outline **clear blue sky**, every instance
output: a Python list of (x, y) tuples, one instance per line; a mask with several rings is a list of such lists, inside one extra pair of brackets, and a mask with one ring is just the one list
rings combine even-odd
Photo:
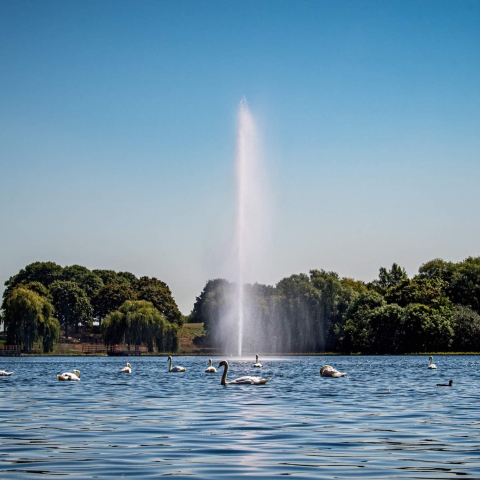
[(321, 268), (368, 281), (377, 276), (379, 267), (399, 263), (412, 275), (422, 263), (437, 257), (455, 261), (480, 254), (480, 1), (468, 1), (297, 1), (27, 1), (0, 1), (0, 284), (27, 264), (38, 260), (119, 270), (157, 277), (168, 283), (182, 311), (187, 314), (208, 279), (226, 275), (224, 263), (232, 238), (234, 207), (234, 167), (237, 105), (245, 94), (261, 128), (272, 213), (270, 251), (255, 280), (271, 284), (290, 274)]

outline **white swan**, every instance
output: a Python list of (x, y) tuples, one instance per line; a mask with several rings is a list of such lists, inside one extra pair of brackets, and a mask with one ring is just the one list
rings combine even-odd
[(320, 375), (323, 377), (335, 377), (335, 378), (339, 377), (343, 377), (347, 376), (347, 372), (342, 373), (337, 371), (337, 370), (332, 367), (328, 365), (326, 365), (322, 367), (320, 371)]
[(259, 360), (258, 353), (256, 356), (256, 364), (255, 362), (254, 367), (261, 368), (262, 368), (262, 364), (260, 364), (258, 358)]
[(73, 370), (72, 374), (68, 372), (62, 374), (58, 374), (57, 377), (59, 381), (80, 381), (80, 371), (78, 370)]
[(0, 376), (10, 376), (14, 373), (12, 372), (8, 372), (4, 370), (0, 370)]
[(172, 367), (172, 356), (170, 355), (168, 356), (168, 360), (170, 363), (169, 368), (169, 372), (185, 372), (186, 370), (186, 368), (179, 366)]
[(433, 356), (430, 356), (429, 359), (429, 364), (427, 368), (430, 369), (437, 369), (437, 368), (435, 364), (433, 364)]
[(121, 372), (119, 373), (131, 373), (131, 367), (130, 363), (127, 362), (125, 367), (119, 371)]
[(205, 373), (216, 373), (216, 370), (212, 363), (212, 359), (209, 359), (209, 366), (205, 371)]
[(224, 365), (224, 369), (221, 381), (221, 385), (228, 385), (232, 384), (237, 385), (249, 384), (254, 385), (262, 385), (267, 383), (271, 379), (269, 378), (265, 379), (258, 377), (244, 376), (228, 382), (226, 379), (229, 366), (228, 365), (228, 361), (224, 360), (219, 363), (219, 368)]

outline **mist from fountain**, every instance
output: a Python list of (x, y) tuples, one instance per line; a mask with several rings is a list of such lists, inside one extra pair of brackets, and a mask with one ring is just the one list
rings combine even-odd
[(236, 233), (236, 273), (235, 277), (236, 287), (236, 313), (232, 317), (237, 318), (238, 328), (238, 339), (237, 352), (238, 356), (242, 355), (245, 332), (254, 328), (252, 319), (248, 309), (248, 300), (245, 290), (245, 283), (247, 279), (251, 281), (251, 277), (259, 261), (258, 254), (261, 248), (264, 226), (264, 203), (262, 183), (263, 174), (261, 170), (257, 129), (254, 119), (245, 98), (239, 103), (238, 114), (238, 128), (236, 166), (237, 198)]

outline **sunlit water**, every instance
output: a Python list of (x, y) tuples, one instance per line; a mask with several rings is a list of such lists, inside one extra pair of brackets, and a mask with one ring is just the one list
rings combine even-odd
[[(204, 374), (209, 361), (204, 357), (175, 357), (174, 364), (187, 367), (187, 373), (168, 373), (166, 357), (139, 357), (130, 359), (133, 371), (131, 375), (117, 373), (127, 360), (123, 358), (0, 358), (0, 369), (15, 370), (12, 377), (0, 377), (0, 479), (12, 479), (37, 477), (104, 478), (117, 476), (144, 478), (167, 476), (206, 478), (246, 476), (267, 477), (282, 475), (317, 478), (375, 477), (416, 478), (451, 478), (457, 476), (480, 477), (480, 453), (479, 356), (434, 356), (438, 370), (427, 370), (428, 361), (426, 357), (259, 357), (264, 366), (261, 370), (253, 368), (254, 360), (230, 360), (229, 378), (249, 374), (273, 378), (264, 386), (220, 386), (221, 373)], [(347, 378), (327, 379), (319, 377), (319, 368), (326, 363), (349, 373)], [(81, 371), (81, 382), (59, 382), (55, 375), (76, 368)], [(453, 388), (436, 388), (436, 383), (450, 380), (454, 380)]]

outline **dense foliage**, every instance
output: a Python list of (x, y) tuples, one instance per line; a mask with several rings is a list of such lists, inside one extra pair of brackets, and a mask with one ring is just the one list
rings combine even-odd
[(102, 331), (104, 340), (106, 344), (114, 344), (124, 342), (135, 345), (146, 344), (152, 353), (154, 344), (157, 346), (158, 351), (173, 351), (177, 350), (178, 346), (177, 325), (168, 322), (163, 314), (150, 302), (142, 300), (140, 301), (127, 301), (116, 311), (108, 314), (102, 325)]
[(48, 352), (52, 349), (54, 342), (58, 341), (60, 326), (58, 320), (52, 317), (53, 309), (52, 305), (48, 299), (32, 290), (20, 285), (12, 290), (6, 301), (6, 306), (4, 318), (3, 318), (7, 335), (7, 342), (10, 344), (23, 344), (26, 351), (29, 351), (34, 343), (41, 338), (44, 352)]
[[(100, 325), (116, 311), (121, 316), (123, 306), (130, 309), (134, 305), (144, 305), (137, 315), (147, 315), (161, 326), (151, 331), (143, 328), (142, 333), (151, 332), (151, 337), (136, 334), (137, 323), (128, 321), (120, 336), (137, 344), (144, 343), (150, 346), (156, 345), (160, 350), (176, 350), (178, 343), (177, 330), (184, 320), (167, 284), (155, 278), (145, 277), (138, 278), (130, 272), (117, 272), (110, 270), (91, 270), (79, 265), (63, 267), (52, 262), (36, 262), (26, 266), (6, 282), (1, 308), (0, 323), (4, 324), (8, 343), (23, 345), (26, 351), (30, 350), (34, 342), (42, 340), (45, 351), (51, 351), (54, 342), (58, 341), (60, 326), (66, 338), (73, 331), (78, 332), (80, 328), (85, 331), (90, 331), (96, 322)], [(118, 339), (107, 335), (104, 339), (107, 343), (118, 343)], [(105, 327), (104, 332), (112, 331)]]
[[(376, 354), (439, 351), (480, 351), (480, 257), (470, 258), (458, 263), (448, 262), (438, 259), (423, 264), (417, 275), (410, 279), (403, 268), (394, 263), (390, 269), (380, 267), (379, 278), (368, 284), (348, 278), (340, 278), (336, 273), (313, 269), (309, 274), (293, 275), (282, 280), (273, 287), (255, 284), (245, 286), (246, 312), (254, 321), (253, 330), (244, 332), (244, 343), (250, 351), (260, 350), (273, 353), (335, 351), (349, 353), (371, 353)], [(230, 349), (232, 333), (227, 327), (228, 319), (236, 314), (231, 307), (235, 302), (235, 285), (221, 279), (209, 281), (195, 303), (189, 322), (203, 322), (208, 333), (205, 342), (214, 347)]]
[[(244, 332), (244, 343), (249, 349), (274, 353), (335, 351), (349, 353), (371, 353), (375, 354), (438, 351), (480, 351), (480, 257), (470, 257), (458, 263), (435, 259), (421, 266), (417, 275), (410, 279), (404, 269), (395, 263), (390, 269), (381, 267), (377, 279), (369, 283), (341, 277), (336, 273), (317, 270), (284, 278), (274, 286), (255, 284), (245, 286), (245, 315), (254, 320), (252, 327)], [(7, 280), (0, 312), (0, 321), (4, 326), (8, 343), (22, 345), (27, 352), (35, 342), (40, 342), (45, 352), (51, 351), (62, 329), (66, 338), (72, 331), (90, 331), (95, 324), (100, 325), (106, 344), (123, 342), (148, 345), (149, 350), (174, 351), (178, 346), (178, 328), (184, 320), (167, 285), (159, 279), (108, 270), (91, 270), (79, 265), (62, 267), (52, 262), (34, 262)], [(236, 339), (229, 326), (235, 314), (236, 285), (222, 279), (209, 280), (195, 303), (188, 321), (203, 323), (207, 334), (204, 340), (209, 346), (231, 350), (235, 349)]]

